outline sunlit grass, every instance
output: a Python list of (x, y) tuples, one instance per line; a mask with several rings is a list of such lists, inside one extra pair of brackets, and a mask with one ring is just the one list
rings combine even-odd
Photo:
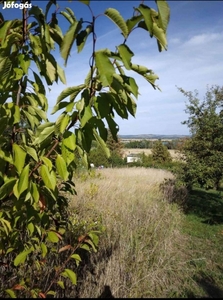
[(86, 179), (84, 174), (75, 179), (77, 190), (77, 195), (72, 202), (72, 209), (78, 211), (79, 218), (96, 221), (98, 219), (107, 229), (101, 237), (98, 253), (91, 256), (91, 265), (92, 271), (82, 279), (78, 297), (98, 297), (102, 292), (105, 286), (109, 286), (114, 297), (169, 297), (179, 295), (183, 292), (178, 288), (183, 285), (186, 276), (185, 269), (187, 258), (184, 251), (188, 240), (180, 233), (184, 216), (177, 206), (168, 204), (162, 197), (159, 187), (164, 178), (173, 178), (172, 174), (163, 170), (139, 168), (127, 168), (123, 169), (106, 169), (96, 172), (96, 176), (91, 176)]

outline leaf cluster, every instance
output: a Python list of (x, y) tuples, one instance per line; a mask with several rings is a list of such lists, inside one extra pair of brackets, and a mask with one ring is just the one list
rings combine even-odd
[[(138, 86), (134, 78), (126, 75), (126, 69), (139, 74), (155, 88), (157, 88), (155, 82), (158, 77), (153, 71), (144, 66), (133, 64), (131, 60), (134, 54), (127, 45), (128, 36), (136, 28), (146, 30), (158, 40), (159, 51), (166, 48), (166, 29), (169, 19), (169, 9), (166, 1), (157, 2), (158, 12), (142, 4), (136, 9), (140, 14), (125, 21), (117, 10), (109, 7), (103, 14), (118, 26), (123, 36), (123, 43), (116, 46), (115, 52), (105, 48), (96, 51), (95, 22), (99, 17), (94, 16), (90, 6), (90, 1), (82, 1), (92, 13), (91, 21), (78, 20), (72, 10), (68, 7), (63, 11), (58, 12), (59, 8), (55, 0), (47, 2), (45, 10), (33, 4), (31, 9), (24, 8), (21, 19), (5, 20), (1, 13), (0, 28), (0, 194), (0, 263), (7, 265), (9, 272), (2, 273), (0, 295), (38, 297), (56, 296), (55, 285), (64, 290), (68, 279), (73, 284), (77, 284), (76, 269), (81, 259), (77, 252), (80, 249), (97, 251), (98, 231), (85, 232), (76, 239), (67, 243), (64, 237), (66, 232), (70, 230), (69, 206), (71, 197), (76, 193), (73, 179), (79, 160), (89, 168), (88, 154), (93, 142), (97, 142), (109, 158), (110, 150), (106, 143), (108, 139), (108, 130), (110, 130), (113, 140), (117, 140), (118, 126), (114, 119), (116, 114), (127, 120), (129, 115), (136, 116), (136, 100), (139, 94)], [(65, 72), (52, 53), (57, 46), (66, 65), (76, 43), (78, 53), (82, 51), (89, 35), (93, 35), (93, 51), (89, 72), (81, 84), (65, 88), (58, 96), (52, 114), (60, 112), (54, 123), (47, 118), (48, 102), (45, 88), (59, 82), (66, 83)], [(38, 287), (38, 281), (46, 268), (50, 254), (61, 262), (53, 266), (46, 284)], [(69, 27), (63, 35), (58, 19), (58, 13), (69, 22)], [(32, 270), (37, 279), (37, 285), (29, 280), (30, 273), (24, 276), (27, 269)], [(63, 264), (59, 259), (61, 253), (66, 253), (63, 257)], [(48, 15), (53, 9), (52, 18), (48, 22)], [(68, 267), (73, 259), (76, 265)], [(12, 276), (12, 280), (6, 276)]]

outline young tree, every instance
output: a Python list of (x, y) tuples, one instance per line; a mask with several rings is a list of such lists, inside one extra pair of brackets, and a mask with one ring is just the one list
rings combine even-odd
[(172, 160), (172, 158), (166, 146), (164, 145), (163, 144), (161, 140), (159, 140), (154, 142), (152, 150), (152, 158), (154, 162), (162, 164), (165, 163), (171, 162)]
[(124, 164), (124, 161), (122, 157), (122, 150), (123, 146), (119, 138), (117, 136), (116, 141), (113, 137), (109, 129), (108, 133), (107, 142), (106, 140), (106, 145), (110, 151), (110, 157), (107, 157), (106, 154), (100, 146), (101, 145), (97, 145), (92, 148), (89, 153), (89, 161), (93, 163), (94, 165), (98, 167), (98, 166), (102, 165), (106, 167), (120, 166)]
[(219, 189), (223, 174), (223, 109), (222, 111), (223, 103), (223, 87), (213, 86), (210, 88), (208, 87), (203, 101), (199, 100), (197, 90), (194, 94), (191, 92), (187, 92), (180, 88), (179, 90), (188, 98), (189, 102), (186, 106), (186, 111), (189, 115), (189, 119), (181, 123), (188, 126), (192, 135), (190, 139), (187, 140), (183, 146), (183, 152), (185, 159), (185, 163), (179, 173), (183, 181), (190, 187), (195, 184), (201, 187)]
[[(7, 265), (6, 269), (0, 273), (0, 296), (21, 296), (46, 298), (50, 295), (58, 296), (66, 280), (66, 291), (70, 297), (68, 289), (69, 279), (72, 284), (76, 284), (76, 270), (81, 259), (77, 249), (96, 250), (98, 236), (95, 231), (85, 232), (78, 237), (75, 233), (69, 210), (69, 194), (75, 194), (75, 186), (73, 180), (76, 164), (75, 152), (89, 166), (88, 156), (93, 140), (97, 141), (109, 157), (109, 150), (106, 146), (108, 126), (115, 140), (119, 129), (114, 119), (115, 113), (126, 120), (130, 114), (135, 116), (136, 110), (135, 100), (138, 96), (138, 87), (134, 78), (125, 74), (125, 70), (130, 70), (140, 75), (156, 89), (155, 81), (159, 77), (145, 66), (133, 64), (131, 60), (134, 54), (128, 46), (128, 37), (135, 29), (148, 31), (149, 35), (156, 38), (159, 52), (167, 48), (166, 32), (169, 19), (169, 8), (166, 1), (156, 1), (158, 12), (142, 3), (134, 9), (135, 14), (125, 21), (117, 9), (109, 8), (99, 15), (95, 15), (88, 0), (80, 0), (91, 15), (91, 20), (77, 19), (74, 12), (68, 7), (62, 12), (55, 0), (47, 2), (45, 10), (35, 4), (29, 5), (23, 2), (16, 4), (11, 1), (0, 1), (4, 5), (21, 7), (21, 19), (4, 20), (4, 9), (0, 16), (0, 171), (0, 235), (0, 262)], [(52, 113), (61, 112), (55, 122), (50, 122), (47, 117), (48, 103), (45, 85), (50, 86), (56, 81), (66, 82), (65, 74), (52, 53), (57, 44), (66, 66), (74, 46), (81, 53), (89, 36), (92, 36), (92, 51), (89, 71), (81, 84), (65, 88), (58, 96)], [(95, 30), (95, 22), (102, 16), (108, 18), (117, 26), (123, 37), (123, 43), (114, 46), (115, 51), (106, 48), (96, 50), (97, 37)], [(68, 29), (63, 34), (60, 24), (60, 18), (66, 18), (69, 24)], [(2, 135), (9, 127), (11, 132), (10, 136)], [(21, 141), (16, 139), (18, 132), (21, 136)], [(21, 119), (28, 125), (23, 128)], [(67, 238), (69, 232), (73, 238)]]

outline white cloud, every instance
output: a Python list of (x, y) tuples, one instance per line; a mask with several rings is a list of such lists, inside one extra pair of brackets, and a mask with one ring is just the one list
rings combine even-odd
[(216, 42), (221, 41), (223, 40), (223, 34), (222, 32), (220, 33), (204, 33), (191, 37), (188, 41), (183, 44), (183, 47), (187, 46), (192, 47), (200, 46), (208, 44), (210, 44), (216, 41)]

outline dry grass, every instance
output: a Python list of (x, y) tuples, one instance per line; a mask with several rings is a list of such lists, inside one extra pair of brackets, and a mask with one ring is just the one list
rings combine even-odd
[(183, 215), (176, 205), (169, 204), (163, 200), (158, 185), (166, 178), (173, 178), (172, 174), (164, 170), (137, 168), (126, 168), (124, 169), (104, 169), (96, 172), (96, 176), (83, 180), (83, 175), (76, 179), (77, 195), (72, 203), (72, 209), (77, 210), (80, 219), (94, 222), (98, 219), (107, 229), (101, 237), (98, 253), (91, 255), (91, 262), (87, 264), (84, 273), (86, 274), (79, 283), (78, 298), (97, 298), (108, 285), (113, 296), (122, 298), (163, 297), (173, 297), (181, 295), (186, 276), (185, 262), (186, 258), (184, 251), (187, 241), (180, 233)]
[[(125, 157), (129, 154), (132, 153), (136, 154), (143, 153), (143, 151), (146, 155), (150, 155), (152, 154), (151, 149), (144, 149), (132, 148), (126, 149), (128, 148), (124, 148), (122, 149), (123, 157)], [(180, 158), (180, 156), (179, 151), (170, 149), (171, 150), (167, 150), (170, 152), (171, 156), (173, 159), (174, 160), (179, 160)]]

